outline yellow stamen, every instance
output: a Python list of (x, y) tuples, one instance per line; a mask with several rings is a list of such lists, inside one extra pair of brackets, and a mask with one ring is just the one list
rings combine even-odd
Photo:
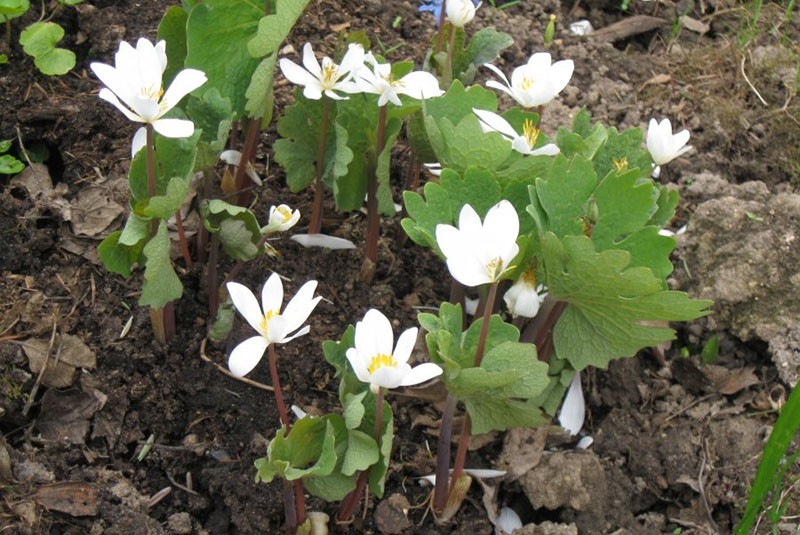
[(535, 288), (537, 282), (536, 271), (536, 267), (532, 267), (522, 274), (521, 278), (525, 284), (527, 284)]
[(269, 322), (275, 317), (280, 314), (273, 310), (269, 310), (264, 313), (264, 316), (262, 317), (260, 325), (265, 336), (268, 336), (269, 331), (268, 326), (269, 328)]
[(486, 266), (487, 271), (490, 277), (493, 281), (498, 279), (503, 272), (503, 263), (502, 258), (498, 257), (488, 262)]
[(523, 136), (525, 137), (528, 144), (531, 149), (534, 148), (540, 134), (540, 130), (534, 125), (533, 121), (526, 119), (523, 125)]
[(629, 165), (626, 157), (623, 157), (619, 159), (612, 159), (612, 164), (615, 169), (618, 173), (623, 172), (627, 170)]
[(527, 77), (527, 76), (522, 79), (520, 86), (523, 91), (528, 92), (530, 91), (533, 86), (536, 80)]
[(326, 64), (323, 66), (321, 84), (323, 88), (330, 89), (335, 85), (339, 78), (338, 71), (338, 66), (332, 62), (329, 63), (325, 62)]
[(374, 374), (377, 370), (383, 367), (391, 367), (396, 368), (398, 364), (392, 355), (378, 354), (372, 357), (368, 370), (370, 374)]
[(280, 214), (281, 218), (280, 224), (284, 224), (290, 221), (292, 217), (292, 212), (284, 206), (280, 206), (275, 210)]

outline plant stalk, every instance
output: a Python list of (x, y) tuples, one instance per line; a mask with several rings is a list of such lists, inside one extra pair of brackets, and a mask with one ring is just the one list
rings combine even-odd
[(253, 161), (260, 131), (260, 119), (251, 117), (248, 121), (248, 127), (239, 165), (236, 170), (235, 177), (236, 190), (238, 194), (236, 202), (239, 206), (244, 206), (248, 204), (249, 198), (248, 192), (251, 188), (245, 188), (246, 173), (245, 173), (248, 163)]
[(326, 140), (329, 127), (329, 120), (331, 99), (323, 96), (323, 104), (320, 127), (320, 136), (317, 155), (314, 194), (311, 217), (309, 225), (309, 234), (318, 234), (321, 229), (324, 191), (323, 173), (324, 171)]
[(449, 493), (449, 472), (452, 429), (452, 423), (456, 405), (456, 401), (455, 397), (448, 393), (443, 411), (439, 432), (439, 438), (437, 444), (437, 450), (436, 483), (434, 488), (433, 501), (433, 510), (436, 515), (441, 514), (446, 504)]
[(450, 30), (447, 54), (446, 67), (447, 74), (449, 77), (446, 82), (446, 86), (450, 84), (455, 78), (455, 73), (453, 69), (453, 65), (455, 44), (455, 40), (457, 32), (457, 28), (451, 25)]
[(217, 285), (217, 272), (219, 259), (220, 239), (217, 233), (211, 234), (210, 247), (207, 271), (207, 285), (209, 293), (208, 299), (209, 311), (209, 318), (212, 322), (216, 319), (219, 305), (219, 299), (220, 291)]
[(268, 347), (268, 353), (269, 369), (273, 387), (280, 420), (286, 431), (287, 437), (291, 430), (291, 425), (288, 418), (288, 415), (284, 401), (277, 371), (276, 352), (274, 348), (274, 344), (270, 343)]
[(296, 535), (298, 526), (299, 525), (297, 517), (295, 487), (294, 482), (285, 480), (283, 482), (283, 490), (282, 494), (283, 498), (285, 517), (285, 529), (286, 535)]
[[(339, 514), (336, 520), (341, 523), (345, 523), (350, 521), (356, 508), (358, 505), (366, 487), (368, 470), (365, 470), (360, 473), (354, 490), (349, 493), (342, 503)], [(380, 450), (382, 431), (382, 422), (384, 399), (384, 389), (380, 388), (376, 396), (375, 433), (375, 439)]]
[(438, 23), (438, 32), (437, 53), (441, 52), (443, 48), (444, 42), (444, 29), (446, 17), (446, 6), (447, 0), (442, 0), (440, 13)]
[(373, 274), (374, 269), (377, 264), (378, 242), (380, 230), (380, 221), (378, 213), (378, 202), (377, 198), (378, 180), (378, 167), (380, 158), (385, 146), (385, 134), (387, 118), (387, 105), (379, 107), (379, 112), (376, 139), (376, 152), (374, 164), (368, 177), (367, 188), (367, 214), (366, 259), (372, 263)]
[(176, 225), (178, 233), (181, 252), (187, 270), (192, 270), (193, 264), (189, 248), (184, 229), (182, 216), (179, 208), (175, 213)]

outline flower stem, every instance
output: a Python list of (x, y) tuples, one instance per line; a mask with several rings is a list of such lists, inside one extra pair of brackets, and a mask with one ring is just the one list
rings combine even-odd
[(447, 0), (442, 0), (438, 23), (438, 32), (437, 53), (442, 51), (444, 42), (444, 29), (446, 17), (446, 4)]
[(372, 263), (372, 269), (374, 275), (374, 269), (377, 263), (377, 249), (380, 227), (380, 222), (378, 212), (378, 202), (377, 198), (378, 180), (378, 169), (379, 161), (385, 147), (385, 133), (387, 118), (387, 106), (385, 105), (379, 108), (378, 122), (376, 136), (376, 148), (375, 161), (370, 170), (367, 185), (367, 212), (368, 214), (366, 244), (366, 257), (368, 261)]
[(321, 229), (324, 189), (323, 174), (324, 170), (326, 142), (329, 126), (330, 104), (332, 99), (322, 96), (323, 104), (320, 127), (320, 136), (317, 155), (315, 180), (314, 195), (310, 224), (309, 225), (309, 234), (318, 234)]
[(184, 260), (186, 269), (190, 271), (193, 267), (193, 264), (189, 249), (188, 242), (185, 233), (182, 216), (179, 208), (175, 214), (177, 230), (178, 231), (181, 253)]
[[(488, 294), (484, 305), (481, 328), (478, 343), (472, 367), (479, 368), (483, 358), (492, 314), (496, 298), (499, 282), (493, 282), (489, 287)], [(459, 440), (458, 448), (449, 485), (450, 489), (454, 488), (456, 482), (463, 472), (471, 431), (471, 419), (469, 413), (465, 413), (464, 420)]]
[(493, 311), (499, 282), (494, 282), (490, 285), (487, 298), (484, 305), (481, 328), (478, 341), (478, 344), (474, 358), (473, 367), (480, 367), (484, 353), (492, 312)]
[(276, 352), (274, 348), (274, 344), (269, 344), (268, 349), (268, 353), (269, 367), (271, 378), (273, 384), (274, 392), (280, 420), (286, 431), (287, 436), (291, 430), (291, 426), (288, 417), (288, 415), (284, 401), (277, 371), (276, 356)]
[[(355, 489), (348, 494), (343, 501), (340, 508), (340, 512), (337, 518), (337, 522), (344, 523), (350, 521), (364, 491), (367, 482), (368, 470), (360, 471), (357, 481)], [(382, 431), (382, 422), (384, 399), (384, 389), (381, 387), (376, 395), (375, 432), (375, 439), (380, 450)]]
[(437, 444), (437, 452), (436, 481), (433, 498), (433, 509), (435, 514), (440, 514), (444, 510), (449, 492), (449, 471), (452, 428), (452, 423), (456, 405), (456, 401), (455, 397), (448, 393), (443, 411), (439, 432), (439, 438)]
[(209, 293), (208, 298), (209, 314), (209, 318), (212, 322), (216, 319), (218, 310), (220, 292), (217, 284), (217, 273), (219, 257), (220, 239), (218, 233), (211, 234), (209, 258), (207, 272), (207, 285)]
[(295, 485), (293, 481), (283, 480), (283, 491), (282, 493), (284, 506), (285, 520), (285, 531), (287, 535), (295, 535), (297, 531), (298, 521), (296, 507)]
[(446, 74), (450, 77), (446, 81), (445, 85), (449, 85), (450, 82), (456, 78), (456, 74), (453, 70), (453, 65), (455, 44), (455, 40), (457, 32), (457, 28), (451, 25), (450, 30), (448, 48), (447, 53)]
[(236, 170), (235, 179), (236, 190), (238, 194), (236, 202), (240, 206), (244, 206), (248, 204), (248, 193), (251, 188), (245, 188), (245, 180), (247, 165), (253, 160), (260, 130), (260, 118), (252, 118), (248, 120), (248, 129), (246, 135), (239, 165)]

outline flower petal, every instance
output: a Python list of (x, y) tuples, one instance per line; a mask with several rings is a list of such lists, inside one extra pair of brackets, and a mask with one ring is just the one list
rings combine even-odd
[(542, 155), (549, 156), (554, 156), (560, 153), (560, 148), (556, 145), (551, 143), (531, 151), (528, 155), (534, 156), (538, 156)]
[(508, 139), (512, 140), (518, 137), (517, 133), (509, 123), (504, 118), (497, 114), (490, 111), (473, 108), (472, 111), (479, 119), (481, 123), (481, 127), (484, 132), (490, 131), (497, 132), (501, 134)]
[(555, 93), (556, 94), (560, 93), (569, 83), (574, 71), (574, 62), (571, 60), (563, 60), (555, 63), (550, 67), (549, 74), (549, 79)]
[(429, 72), (421, 71), (414, 71), (401, 78), (400, 83), (394, 86), (397, 93), (404, 94), (416, 99), (424, 99), (431, 98), (442, 95), (443, 91), (440, 89), (438, 79)]
[[(487, 82), (487, 86), (506, 91), (507, 93), (509, 88), (510, 90), (511, 84), (506, 75), (498, 68), (492, 64), (486, 62), (483, 66), (489, 69), (502, 80), (505, 84), (505, 88), (501, 86), (496, 82), (492, 81)], [(493, 84), (495, 85), (490, 85), (490, 82)], [(500, 87), (494, 87), (498, 86)]]
[(559, 416), (559, 423), (570, 435), (574, 436), (580, 431), (583, 426), (585, 415), (585, 403), (581, 385), (580, 372), (575, 372), (571, 384), (563, 402)]
[(140, 150), (146, 146), (146, 127), (140, 127), (136, 132), (132, 140), (131, 153), (132, 159)]
[(282, 58), (279, 62), (280, 69), (284, 76), (292, 83), (303, 86), (319, 84), (319, 80), (306, 70), (287, 58)]
[(401, 381), (400, 386), (409, 386), (419, 384), (427, 381), (442, 374), (443, 373), (443, 369), (435, 363), (424, 363), (418, 365), (410, 370)]
[(98, 95), (100, 98), (112, 104), (126, 116), (130, 120), (134, 122), (145, 122), (143, 118), (130, 110), (124, 105), (120, 101), (112, 91), (106, 88), (102, 88)]
[(416, 343), (418, 332), (418, 328), (414, 327), (406, 330), (399, 337), (393, 353), (393, 357), (399, 364), (403, 364), (407, 363)]
[(261, 324), (264, 317), (263, 313), (254, 294), (244, 285), (234, 282), (228, 282), (226, 286), (234, 306), (241, 315), (255, 330), (263, 335)]
[(302, 60), (304, 67), (309, 72), (317, 79), (321, 78), (322, 71), (321, 67), (314, 53), (310, 43), (304, 44)]
[(346, 356), (352, 368), (358, 379), (362, 382), (369, 383), (371, 378), (368, 369), (368, 365), (361, 352), (356, 348), (349, 348), (346, 352)]
[(268, 346), (267, 340), (261, 336), (256, 336), (248, 339), (237, 345), (232, 351), (228, 361), (228, 366), (233, 375), (237, 377), (242, 377), (252, 371), (261, 359)]
[(300, 327), (308, 318), (322, 298), (321, 296), (314, 297), (313, 295), (317, 285), (317, 280), (311, 280), (304, 284), (286, 306), (282, 315), (286, 319), (288, 331), (291, 332)]
[(160, 56), (152, 42), (144, 38), (139, 38), (136, 45), (137, 67), (140, 83), (138, 87), (145, 89), (147, 94), (156, 94), (162, 89), (162, 73), (161, 60)]
[(204, 72), (196, 69), (182, 69), (175, 77), (163, 96), (160, 102), (162, 111), (162, 114), (176, 106), (185, 96), (206, 83), (207, 78)]
[(194, 124), (191, 120), (175, 119), (157, 119), (152, 124), (154, 129), (160, 134), (166, 137), (173, 138), (181, 138), (190, 137), (194, 132)]
[(265, 316), (270, 310), (274, 313), (279, 313), (283, 304), (284, 293), (282, 280), (277, 273), (272, 273), (262, 288), (261, 302)]
[(90, 64), (90, 67), (100, 81), (121, 100), (125, 101), (134, 94), (131, 90), (131, 84), (129, 79), (124, 76), (118, 69), (106, 64), (95, 62)]
[(357, 324), (355, 336), (356, 347), (366, 355), (374, 356), (378, 354), (388, 355), (392, 355), (394, 340), (393, 330), (389, 319), (382, 313), (376, 309), (369, 309), (360, 323), (361, 329), (360, 336)]

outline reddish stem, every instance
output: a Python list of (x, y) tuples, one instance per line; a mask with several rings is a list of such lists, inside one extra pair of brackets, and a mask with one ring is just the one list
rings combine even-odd
[(380, 222), (378, 212), (377, 190), (378, 188), (378, 168), (380, 157), (385, 147), (385, 133), (387, 118), (387, 105), (379, 107), (379, 111), (376, 140), (376, 150), (375, 161), (368, 178), (367, 187), (367, 210), (368, 220), (366, 242), (366, 258), (373, 263), (373, 267), (377, 263), (377, 247), (380, 230)]
[(270, 343), (268, 347), (268, 356), (270, 373), (280, 420), (286, 431), (286, 436), (291, 432), (291, 427), (283, 397), (277, 370), (276, 356), (276, 352), (274, 348), (274, 344)]
[(184, 229), (182, 216), (179, 208), (175, 214), (176, 222), (179, 238), (180, 247), (187, 271), (193, 269), (193, 264), (190, 253), (189, 248)]
[(446, 17), (446, 1), (448, 0), (443, 0), (441, 6), (439, 17), (438, 39), (437, 48), (437, 53), (442, 51), (444, 42), (444, 29)]
[(252, 189), (249, 187), (245, 188), (245, 180), (247, 165), (253, 161), (260, 131), (260, 119), (256, 118), (252, 118), (248, 120), (248, 129), (246, 135), (243, 149), (241, 155), (240, 163), (236, 170), (235, 177), (235, 185), (238, 193), (237, 200), (237, 204), (241, 206), (247, 205), (249, 197), (248, 192)]

